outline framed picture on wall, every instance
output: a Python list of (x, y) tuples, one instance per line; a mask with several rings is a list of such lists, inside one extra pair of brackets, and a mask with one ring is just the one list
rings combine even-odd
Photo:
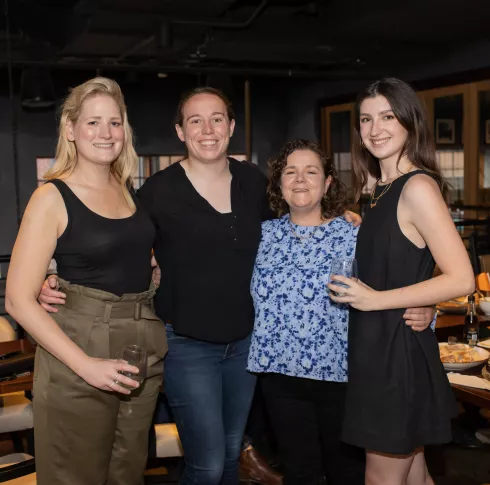
[(436, 119), (436, 144), (455, 144), (455, 119)]
[(485, 144), (486, 144), (490, 145), (490, 120), (486, 120), (485, 127)]

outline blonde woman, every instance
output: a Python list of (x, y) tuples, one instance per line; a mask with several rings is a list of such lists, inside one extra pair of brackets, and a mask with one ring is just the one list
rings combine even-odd
[[(7, 282), (6, 306), (8, 311), (38, 342), (34, 380), (34, 408), (36, 459), (39, 485), (138, 485), (143, 483), (143, 472), (146, 462), (148, 430), (161, 381), (166, 344), (164, 327), (150, 309), (151, 253), (156, 231), (149, 217), (141, 210), (130, 192), (131, 177), (137, 161), (123, 96), (117, 82), (98, 77), (74, 88), (62, 106), (55, 166), (47, 176), (48, 182), (35, 191), (27, 207), (13, 252)], [(36, 299), (52, 256), (57, 262), (61, 289), (66, 295), (66, 303), (54, 314), (45, 313)], [(143, 384), (120, 374), (124, 372), (136, 373), (138, 369), (117, 358), (122, 348), (130, 344), (140, 344), (148, 349), (148, 366)]]

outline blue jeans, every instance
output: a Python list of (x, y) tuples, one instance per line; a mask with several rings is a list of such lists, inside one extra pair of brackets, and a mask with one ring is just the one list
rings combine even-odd
[(184, 450), (185, 470), (179, 485), (239, 485), (238, 466), (242, 440), (254, 392), (256, 377), (246, 371), (250, 337), (228, 344), (214, 344), (176, 335), (173, 331), (172, 326), (167, 324), (168, 353), (165, 361), (164, 376), (165, 388)]

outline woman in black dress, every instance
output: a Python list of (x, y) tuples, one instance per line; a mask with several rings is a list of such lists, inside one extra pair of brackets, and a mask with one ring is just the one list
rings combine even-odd
[[(388, 78), (373, 83), (359, 95), (356, 105), (356, 124), (352, 150), (359, 194), (369, 175), (377, 179), (358, 237), (356, 253), (359, 269), (359, 282), (336, 275), (334, 279), (349, 284), (348, 290), (330, 283), (329, 289), (344, 293), (341, 297), (332, 296), (333, 301), (351, 304), (349, 336), (349, 379), (343, 437), (346, 442), (365, 448), (367, 452), (366, 485), (433, 485), (425, 463), (423, 445), (451, 441), (450, 421), (455, 409), (454, 399), (439, 356), (437, 341), (431, 329), (416, 334), (405, 325), (402, 316), (406, 307), (429, 305), (474, 292), (474, 277), (466, 250), (455, 228), (441, 193), (445, 183), (437, 165), (434, 145), (423, 108), (412, 88), (400, 80)], [(443, 274), (433, 278), (434, 259)]]

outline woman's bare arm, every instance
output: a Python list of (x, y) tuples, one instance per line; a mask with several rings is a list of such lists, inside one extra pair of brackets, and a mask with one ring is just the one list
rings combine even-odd
[[(46, 184), (35, 191), (26, 209), (13, 251), (8, 273), (6, 291), (6, 311), (44, 348), (92, 385), (100, 388), (127, 393), (125, 389), (119, 386), (108, 387), (113, 380), (126, 383), (124, 376), (118, 374), (119, 369), (133, 372), (138, 369), (121, 362), (105, 361), (90, 358), (65, 334), (51, 317), (41, 307), (37, 301), (38, 294), (56, 246), (58, 236), (66, 225), (66, 210), (60, 194), (54, 185)], [(136, 382), (128, 379), (130, 384)]]
[(460, 236), (456, 229), (440, 191), (434, 180), (425, 175), (416, 175), (408, 181), (401, 195), (400, 203), (406, 212), (408, 221), (412, 224), (426, 243), (442, 274), (426, 281), (404, 288), (383, 292), (383, 309), (396, 308), (411, 306), (429, 305), (474, 292), (475, 286), (475, 280), (471, 264), (466, 249)]

